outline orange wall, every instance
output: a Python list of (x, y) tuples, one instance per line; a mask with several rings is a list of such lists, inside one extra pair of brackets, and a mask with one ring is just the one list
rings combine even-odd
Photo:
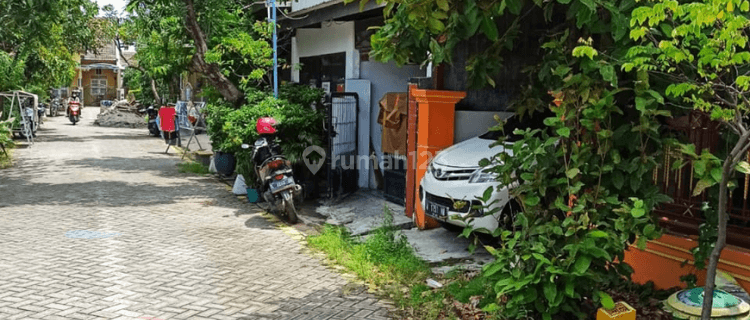
[[(689, 250), (697, 246), (697, 240), (669, 235), (663, 235), (660, 239), (649, 241), (645, 250), (640, 250), (633, 246), (625, 253), (625, 262), (632, 266), (635, 272), (632, 276), (633, 282), (644, 283), (650, 280), (654, 282), (656, 288), (665, 289), (676, 286), (685, 287), (684, 283), (680, 282), (679, 277), (690, 273), (695, 273), (698, 279), (698, 285), (704, 285), (706, 276), (705, 271), (696, 271), (693, 256)], [(730, 274), (746, 291), (750, 292), (750, 251), (732, 246), (727, 246), (722, 253), (718, 268)], [(686, 260), (690, 261), (684, 267), (680, 265)]]

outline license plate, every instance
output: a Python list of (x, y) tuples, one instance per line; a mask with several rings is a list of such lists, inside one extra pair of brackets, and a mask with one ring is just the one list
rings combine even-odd
[(285, 187), (294, 183), (294, 182), (293, 178), (287, 177), (283, 178), (285, 179), (271, 181), (270, 184), (270, 189), (272, 192), (281, 188)]
[(448, 208), (447, 206), (443, 206), (429, 201), (426, 201), (425, 206), (425, 210), (427, 214), (432, 216), (439, 217), (446, 217), (448, 214)]

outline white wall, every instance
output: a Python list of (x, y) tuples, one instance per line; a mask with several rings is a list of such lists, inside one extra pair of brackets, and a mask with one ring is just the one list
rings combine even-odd
[[(378, 113), (380, 109), (379, 102), (386, 93), (391, 92), (408, 92), (408, 80), (413, 77), (424, 77), (425, 71), (414, 65), (406, 65), (399, 68), (394, 62), (382, 63), (374, 61), (362, 61), (360, 64), (360, 75), (361, 79), (369, 79), (372, 83), (370, 110), (370, 138), (378, 158), (382, 160), (383, 155), (382, 150), (382, 125), (377, 122)], [(376, 188), (373, 170), (370, 179), (370, 188)]]
[[(292, 64), (297, 66), (300, 57), (307, 57), (337, 53), (346, 52), (348, 59), (355, 51), (355, 47), (354, 22), (337, 22), (332, 21), (328, 22), (322, 22), (321, 28), (298, 28), (296, 35), (292, 40)], [(292, 70), (292, 81), (299, 82), (299, 70)], [(347, 78), (354, 73), (353, 70), (348, 70), (350, 66), (347, 63)]]
[(512, 115), (512, 112), (477, 111), (456, 111), (454, 120), (455, 124), (454, 131), (454, 143), (458, 143), (480, 135), (488, 131), (490, 127), (497, 125), (497, 121), (493, 117), (497, 114), (502, 119), (506, 119)]

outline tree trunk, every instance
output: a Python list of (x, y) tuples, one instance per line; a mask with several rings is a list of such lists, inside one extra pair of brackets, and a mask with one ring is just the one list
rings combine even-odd
[(725, 160), (722, 167), (722, 175), (719, 192), (719, 201), (717, 210), (718, 218), (718, 226), (717, 239), (714, 247), (709, 257), (709, 262), (707, 270), (706, 282), (704, 288), (704, 299), (702, 307), (701, 320), (710, 320), (711, 316), (713, 301), (713, 294), (715, 287), (715, 281), (720, 254), (726, 245), (726, 232), (728, 220), (727, 206), (728, 199), (727, 195), (728, 191), (727, 185), (730, 177), (743, 156), (750, 147), (750, 143), (748, 140), (750, 137), (750, 131), (747, 131), (739, 137), (738, 141), (730, 153)]
[[(121, 48), (120, 41), (118, 36), (115, 41), (115, 45), (119, 53), (122, 58), (129, 66), (133, 67), (142, 72), (144, 76), (148, 76), (146, 71), (143, 67), (136, 65), (131, 64), (128, 60), (124, 55)], [(156, 104), (161, 104), (161, 102), (156, 85), (155, 80), (151, 77), (149, 77), (150, 80), (152, 93), (154, 97)]]
[(717, 212), (718, 216), (718, 237), (714, 247), (709, 257), (709, 263), (707, 269), (707, 276), (704, 288), (704, 298), (701, 316), (701, 320), (709, 320), (711, 316), (713, 300), (713, 294), (715, 287), (715, 279), (717, 271), (718, 262), (721, 252), (726, 244), (726, 238), (727, 216), (726, 210), (727, 204), (727, 185), (729, 177), (734, 169), (732, 158), (728, 157), (724, 162), (722, 170), (722, 177), (719, 192), (719, 200)]
[(228, 79), (223, 75), (219, 66), (214, 63), (206, 63), (205, 59), (205, 55), (208, 50), (204, 33), (197, 22), (193, 0), (184, 0), (186, 7), (186, 26), (188, 34), (193, 38), (196, 52), (192, 58), (191, 63), (191, 70), (204, 74), (213, 85), (225, 99), (236, 104), (242, 100), (242, 92)]

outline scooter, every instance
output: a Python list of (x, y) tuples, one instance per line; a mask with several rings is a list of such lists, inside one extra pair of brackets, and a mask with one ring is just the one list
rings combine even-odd
[(47, 104), (43, 103), (40, 103), (38, 106), (37, 113), (38, 117), (38, 124), (41, 125), (45, 122), (43, 120), (45, 113), (45, 111), (47, 107)]
[(52, 98), (49, 104), (49, 115), (50, 117), (54, 117), (58, 115), (57, 114), (58, 110), (62, 109), (61, 107), (61, 103), (59, 98)]
[(68, 102), (68, 105), (66, 113), (73, 125), (80, 121), (80, 114), (81, 110), (80, 106), (80, 102), (73, 100), (72, 100)]
[(71, 90), (71, 96), (68, 100), (66, 114), (69, 118), (73, 125), (80, 121), (81, 111), (82, 107), (80, 99), (81, 95), (81, 91), (77, 89)]
[[(39, 123), (38, 113), (35, 112), (33, 104), (31, 99), (27, 99), (22, 103), (22, 107), (23, 113), (21, 117), (19, 135), (23, 138), (31, 137), (35, 137), (38, 129)], [(37, 110), (38, 112), (38, 105)]]
[(158, 111), (152, 104), (146, 108), (140, 109), (138, 111), (147, 115), (147, 119), (148, 123), (147, 127), (151, 136), (160, 136), (160, 131), (156, 119), (158, 115)]
[[(253, 146), (252, 160), (257, 183), (260, 187), (259, 191), (266, 203), (266, 210), (275, 211), (286, 215), (289, 223), (295, 224), (298, 219), (295, 205), (300, 203), (302, 199), (302, 187), (296, 183), (293, 176), (292, 163), (283, 156), (280, 146), (275, 142), (276, 120), (270, 117), (264, 117), (257, 120), (256, 130), (260, 136), (255, 142)], [(252, 147), (247, 144), (242, 144), (244, 150)]]

